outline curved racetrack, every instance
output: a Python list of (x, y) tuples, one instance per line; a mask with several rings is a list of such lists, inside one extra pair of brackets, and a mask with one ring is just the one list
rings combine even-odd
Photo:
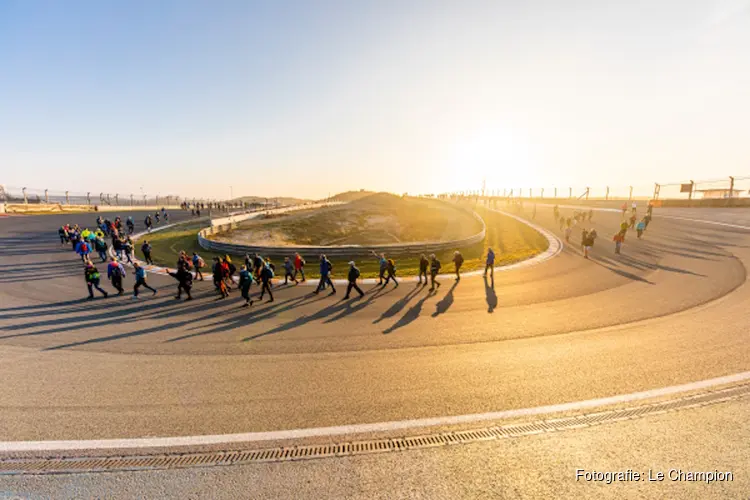
[[(138, 302), (127, 295), (88, 302), (80, 261), (67, 245), (61, 249), (55, 229), (65, 222), (93, 225), (94, 214), (0, 218), (0, 375), (5, 389), (0, 394), (0, 441), (93, 439), (214, 434), (306, 428), (468, 414), (586, 400), (692, 382), (750, 370), (750, 321), (746, 269), (750, 261), (750, 229), (666, 217), (668, 213), (694, 220), (727, 217), (725, 211), (658, 212), (642, 241), (630, 234), (620, 257), (614, 255), (610, 238), (619, 222), (618, 213), (596, 212), (594, 226), (600, 235), (591, 260), (584, 260), (576, 245), (566, 245), (560, 255), (537, 266), (495, 273), (494, 286), (480, 277), (446, 281), (435, 295), (406, 282), (396, 289), (365, 286), (365, 299), (342, 302), (343, 289), (334, 297), (310, 295), (311, 287), (276, 287), (276, 301), (242, 309), (236, 292), (227, 301), (217, 301), (210, 282), (196, 283), (194, 302), (175, 301), (172, 278), (151, 275), (149, 281), (161, 290), (155, 298), (146, 292)], [(541, 208), (535, 223), (555, 231), (550, 209)]]

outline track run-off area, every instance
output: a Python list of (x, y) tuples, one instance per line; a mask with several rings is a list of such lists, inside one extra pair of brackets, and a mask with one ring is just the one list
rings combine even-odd
[[(403, 430), (412, 422), (460, 423), (460, 416), (489, 414), (502, 418), (503, 412), (597, 400), (616, 402), (619, 396), (637, 393), (663, 395), (666, 387), (699, 388), (704, 380), (739, 381), (750, 368), (750, 290), (745, 281), (750, 257), (750, 224), (738, 211), (658, 209), (642, 241), (631, 230), (619, 256), (610, 240), (620, 224), (620, 213), (597, 209), (590, 224), (600, 234), (589, 260), (582, 258), (579, 229), (555, 256), (497, 273), (492, 281), (473, 274), (457, 282), (445, 277), (436, 294), (407, 281), (397, 288), (366, 284), (364, 298), (342, 301), (345, 289), (334, 296), (311, 294), (311, 287), (276, 286), (275, 301), (242, 308), (238, 292), (218, 302), (211, 281), (195, 282), (193, 302), (175, 301), (176, 281), (153, 273), (148, 280), (161, 293), (132, 300), (129, 294), (88, 301), (80, 258), (58, 241), (57, 228), (66, 222), (93, 227), (96, 214), (0, 217), (0, 375), (5, 390), (0, 391), (0, 440), (9, 451), (13, 442), (144, 439), (269, 433), (274, 438), (304, 436), (304, 429), (338, 428), (354, 433), (387, 430), (378, 423), (400, 423)], [(561, 238), (550, 207), (539, 205), (534, 223)], [(190, 216), (174, 212), (174, 222)], [(131, 269), (124, 285), (132, 289)], [(531, 217), (530, 205), (519, 217)], [(133, 213), (136, 222), (145, 214)]]

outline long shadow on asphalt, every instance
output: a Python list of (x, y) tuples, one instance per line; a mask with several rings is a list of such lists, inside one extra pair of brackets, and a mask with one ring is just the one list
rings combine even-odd
[(489, 282), (487, 276), (483, 276), (485, 289), (486, 299), (488, 306), (488, 313), (492, 313), (497, 306), (498, 300), (497, 296), (494, 289), (494, 277), (491, 277)]
[(705, 277), (705, 275), (693, 272), (689, 270), (667, 266), (660, 264), (654, 264), (641, 261), (625, 254), (621, 254), (619, 259), (623, 264), (636, 269), (645, 271), (646, 270), (653, 270), (651, 271), (662, 270), (672, 272), (697, 276), (701, 277)]
[(615, 265), (620, 265), (615, 261), (613, 261), (605, 257), (594, 258), (593, 257), (588, 260), (607, 269), (614, 273), (629, 279), (633, 281), (638, 281), (652, 285), (656, 284), (638, 275), (613, 266), (614, 265), (608, 265), (606, 261), (611, 261)]
[(410, 300), (418, 295), (422, 288), (422, 284), (418, 284), (414, 289), (410, 291), (403, 297), (394, 303), (391, 307), (381, 314), (381, 316), (374, 320), (372, 324), (376, 324), (386, 319), (394, 316), (400, 312), (406, 305)]
[(447, 294), (436, 304), (436, 311), (432, 315), (432, 317), (436, 317), (446, 312), (451, 306), (454, 302), (454, 292), (460, 281), (456, 280), (449, 290)]
[(384, 334), (389, 334), (408, 325), (417, 319), (421, 314), (425, 302), (437, 292), (433, 290), (428, 292), (428, 294), (415, 303), (397, 322), (382, 332)]

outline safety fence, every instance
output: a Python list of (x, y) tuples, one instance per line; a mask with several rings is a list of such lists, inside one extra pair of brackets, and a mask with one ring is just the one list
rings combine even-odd
[(598, 187), (582, 186), (519, 188), (489, 188), (485, 186), (481, 189), (443, 193), (436, 197), (445, 199), (476, 198), (495, 198), (515, 200), (552, 200), (609, 202), (637, 200), (651, 200), (658, 206), (750, 206), (750, 176), (730, 176), (725, 178), (713, 179), (691, 180), (680, 182), (645, 184), (627, 186), (602, 186)]
[[(198, 234), (198, 242), (201, 247), (212, 252), (234, 255), (241, 255), (257, 253), (264, 255), (289, 255), (297, 252), (303, 255), (315, 255), (324, 254), (330, 257), (362, 257), (371, 255), (372, 251), (389, 255), (410, 255), (422, 253), (437, 253), (442, 251), (462, 249), (471, 246), (484, 240), (486, 235), (486, 226), (484, 220), (474, 212), (470, 212), (481, 225), (481, 231), (474, 235), (462, 239), (440, 242), (433, 242), (382, 244), (364, 246), (358, 245), (300, 246), (284, 245), (286, 246), (246, 245), (213, 240), (210, 236), (226, 232), (237, 227), (237, 220), (214, 226), (201, 230)], [(263, 212), (271, 214), (314, 207), (301, 205)], [(320, 203), (319, 207), (326, 206), (330, 203)], [(261, 215), (257, 213), (245, 218)]]

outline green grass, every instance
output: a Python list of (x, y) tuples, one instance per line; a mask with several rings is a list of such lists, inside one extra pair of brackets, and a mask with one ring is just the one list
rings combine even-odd
[[(496, 265), (505, 265), (527, 259), (547, 249), (548, 243), (544, 237), (528, 226), (513, 219), (478, 206), (475, 211), (484, 219), (487, 226), (487, 234), (484, 241), (461, 250), (465, 260), (462, 270), (467, 271), (484, 268), (486, 252), (489, 247), (493, 248), (496, 254)], [(179, 250), (184, 250), (190, 254), (196, 250), (208, 264), (217, 254), (202, 249), (197, 242), (197, 230), (207, 226), (206, 222), (184, 224), (171, 229), (155, 233), (146, 238), (151, 242), (153, 248), (152, 255), (156, 263), (174, 268)], [(418, 274), (419, 255), (397, 259), (397, 276), (406, 276)], [(357, 264), (362, 273), (362, 277), (378, 277), (378, 262), (374, 257), (367, 259), (358, 259)], [(307, 262), (306, 273), (309, 278), (318, 278), (318, 269), (317, 256), (305, 255)], [(345, 277), (348, 268), (347, 263), (350, 259), (336, 259), (332, 261), (334, 268), (334, 277)], [(453, 250), (437, 255), (443, 265), (442, 272), (451, 272), (453, 268), (452, 260)], [(271, 259), (277, 266), (277, 272), (283, 272), (280, 265), (285, 255), (270, 255)], [(141, 259), (140, 244), (137, 244), (137, 254)], [(239, 256), (235, 259), (239, 265), (243, 258)]]
[(472, 236), (481, 230), (481, 225), (467, 210), (462, 210), (451, 204), (434, 199), (396, 196), (384, 192), (366, 196), (344, 205), (309, 210), (250, 220), (240, 223), (237, 229), (217, 236), (216, 240), (254, 245), (282, 246), (287, 245), (371, 245), (396, 243), (456, 240)]

